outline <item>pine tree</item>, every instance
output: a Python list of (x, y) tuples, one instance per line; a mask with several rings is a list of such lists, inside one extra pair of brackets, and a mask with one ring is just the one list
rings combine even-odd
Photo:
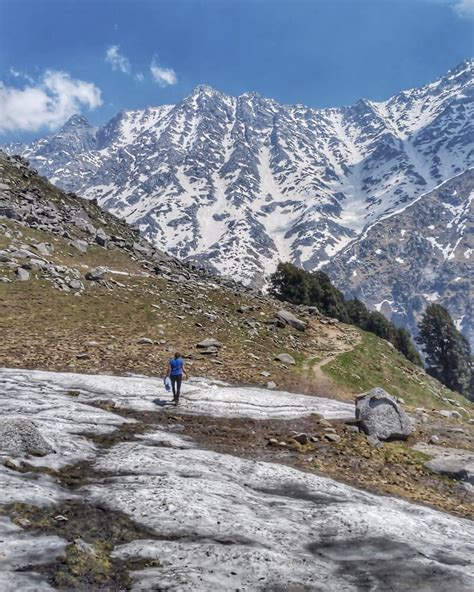
[(469, 342), (457, 329), (448, 311), (439, 304), (432, 304), (427, 307), (419, 324), (419, 335), (416, 340), (422, 345), (426, 358), (427, 372), (439, 380), (449, 388), (462, 394), (467, 397), (472, 396), (470, 392), (472, 375), (472, 360)]

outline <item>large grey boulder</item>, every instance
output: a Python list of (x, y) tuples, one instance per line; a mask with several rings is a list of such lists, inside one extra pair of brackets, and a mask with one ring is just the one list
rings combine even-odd
[(368, 435), (378, 440), (383, 440), (406, 439), (411, 433), (413, 429), (412, 422), (409, 417), (399, 406), (394, 397), (381, 388), (375, 388), (368, 392), (357, 396), (355, 403), (356, 407), (356, 418), (359, 422), (359, 427)]
[(42, 436), (32, 421), (20, 418), (6, 418), (0, 419), (0, 452), (16, 456), (32, 455), (39, 456), (44, 456), (54, 451)]
[(284, 323), (287, 324), (300, 331), (305, 331), (307, 327), (307, 323), (299, 319), (292, 313), (281, 308), (276, 314), (277, 319), (278, 319)]

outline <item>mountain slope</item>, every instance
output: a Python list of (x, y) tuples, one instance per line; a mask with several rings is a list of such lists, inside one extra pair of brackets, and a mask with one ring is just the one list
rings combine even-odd
[(436, 81), (421, 88), (408, 90), (382, 103), (363, 100), (348, 108), (317, 110), (300, 105), (286, 106), (251, 92), (233, 98), (202, 85), (179, 104), (120, 113), (100, 130), (93, 130), (83, 118), (74, 118), (54, 137), (22, 148), (22, 152), (40, 171), (60, 186), (97, 200), (102, 206), (136, 224), (156, 244), (183, 258), (203, 259), (221, 273), (259, 283), (263, 274), (273, 270), (278, 260), (290, 260), (309, 269), (322, 265), (370, 225), (473, 164), (473, 61), (467, 61)]
[(447, 307), (463, 332), (474, 345), (474, 330), (472, 314), (472, 304), (474, 293), (472, 266), (472, 256), (474, 252), (474, 170), (470, 170), (448, 181), (399, 212), (375, 224), (360, 238), (339, 254), (324, 269), (347, 295), (358, 297), (372, 308), (379, 310), (396, 323), (409, 327), (413, 334), (417, 334), (417, 321), (428, 304), (435, 301)]

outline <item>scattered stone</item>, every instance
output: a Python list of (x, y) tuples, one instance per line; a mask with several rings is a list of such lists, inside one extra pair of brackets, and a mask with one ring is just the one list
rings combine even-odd
[(284, 323), (291, 326), (296, 329), (300, 331), (305, 331), (307, 327), (307, 323), (299, 319), (294, 315), (290, 312), (282, 309), (276, 313), (277, 320), (278, 319)]
[(87, 253), (88, 249), (88, 243), (84, 240), (80, 239), (76, 239), (70, 243), (71, 246), (80, 252), (84, 254)]
[(359, 433), (360, 431), (358, 427), (359, 426), (351, 425), (346, 425), (345, 428), (346, 431), (350, 433)]
[(430, 438), (430, 444), (437, 445), (440, 443), (440, 439), (439, 436), (435, 435), (432, 435)]
[(320, 312), (318, 308), (319, 307), (313, 306), (308, 306), (307, 310), (310, 315), (318, 315)]
[(216, 348), (220, 348), (222, 347), (222, 343), (221, 343), (217, 340), (213, 338), (207, 338), (196, 344), (196, 347), (201, 349)]
[(356, 418), (359, 422), (359, 427), (368, 435), (380, 440), (406, 439), (411, 433), (413, 429), (412, 423), (409, 417), (398, 405), (394, 397), (381, 388), (375, 388), (368, 392), (360, 395), (356, 399)]
[(107, 272), (107, 268), (102, 266), (98, 266), (98, 267), (92, 269), (88, 271), (85, 275), (86, 280), (93, 281), (99, 281), (104, 279), (105, 275)]
[(328, 428), (332, 428), (333, 426), (329, 421), (323, 418), (318, 421), (318, 422), (321, 427)]
[(33, 245), (33, 246), (42, 256), (47, 257), (53, 254), (54, 252), (54, 247), (52, 244), (48, 243), (38, 243)]
[(109, 238), (103, 229), (98, 229), (96, 233), (95, 238), (96, 243), (103, 247), (106, 247), (108, 242)]
[(68, 518), (62, 515), (58, 515), (54, 517), (54, 521), (55, 520), (59, 522), (67, 522), (68, 520)]
[(336, 443), (340, 441), (341, 439), (341, 438), (338, 434), (334, 433), (327, 433), (326, 435), (325, 433), (325, 438), (330, 441)]
[(292, 435), (293, 440), (297, 441), (298, 443), (302, 445), (306, 445), (309, 441), (308, 435), (304, 433), (299, 433), (293, 436)]
[(74, 279), (69, 282), (69, 287), (74, 290), (80, 290), (84, 288), (84, 286), (80, 280)]
[(441, 410), (437, 412), (440, 414), (438, 415), (440, 415), (447, 418), (456, 419), (462, 419), (462, 414), (455, 410)]
[(268, 389), (272, 390), (276, 389), (277, 384), (273, 381), (268, 381), (266, 387)]
[(82, 359), (87, 360), (85, 359), (90, 359), (90, 354), (86, 352), (84, 352), (76, 354), (76, 358), (78, 359)]
[(6, 417), (0, 419), (0, 450), (9, 454), (21, 456), (27, 455), (44, 456), (55, 451), (43, 437), (32, 421), (20, 418)]
[(154, 343), (152, 339), (144, 337), (141, 338), (137, 340), (137, 344), (142, 345), (153, 345)]
[(28, 281), (30, 277), (30, 275), (28, 271), (26, 269), (19, 267), (18, 269), (17, 267), (16, 274), (17, 276), (20, 281)]
[(295, 365), (296, 363), (295, 359), (289, 354), (287, 353), (282, 353), (277, 355), (276, 355), (274, 359), (275, 361), (279, 361), (287, 365)]

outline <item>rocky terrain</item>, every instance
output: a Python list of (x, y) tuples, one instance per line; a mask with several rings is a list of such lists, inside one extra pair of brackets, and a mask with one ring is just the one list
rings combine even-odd
[[(310, 308), (289, 306), (233, 281), (197, 269), (150, 245), (136, 230), (91, 202), (55, 188), (19, 159), (0, 154), (0, 330), (5, 337), (0, 343), (0, 544), (0, 590), (214, 590), (361, 590), (471, 590), (474, 577), (472, 566), (474, 500), (472, 491), (474, 442), (473, 405), (441, 385), (376, 336), (327, 318)], [(173, 408), (161, 381), (168, 357), (178, 348), (184, 355), (189, 374), (180, 408)], [(355, 396), (380, 386), (394, 397), (377, 390), (374, 416), (362, 397), (354, 407)]]

